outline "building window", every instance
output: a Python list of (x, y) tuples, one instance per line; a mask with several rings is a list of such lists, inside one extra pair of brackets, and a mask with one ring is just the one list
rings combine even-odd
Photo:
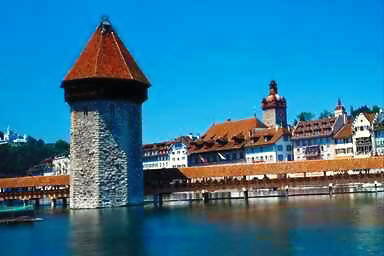
[(283, 150), (283, 146), (282, 145), (278, 145), (277, 149), (279, 150), (277, 151), (282, 151)]
[(292, 161), (292, 155), (290, 154), (287, 155), (287, 160), (290, 161)]
[(287, 151), (291, 151), (292, 150), (292, 146), (291, 145), (287, 145), (286, 148)]
[(283, 161), (283, 156), (284, 155), (280, 154), (278, 156), (278, 161)]

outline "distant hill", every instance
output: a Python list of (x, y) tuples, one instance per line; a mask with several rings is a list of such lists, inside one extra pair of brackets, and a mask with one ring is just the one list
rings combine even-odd
[(37, 140), (28, 136), (27, 143), (19, 144), (6, 144), (0, 145), (0, 177), (8, 177), (25, 176), (28, 169), (46, 159), (57, 155), (61, 155), (69, 152), (69, 144), (63, 140), (59, 140), (55, 143), (45, 144), (44, 140)]

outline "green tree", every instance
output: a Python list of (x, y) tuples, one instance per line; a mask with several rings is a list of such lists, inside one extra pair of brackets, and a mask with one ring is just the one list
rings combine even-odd
[[(376, 105), (372, 106), (372, 108), (370, 108), (366, 105), (360, 107), (356, 109), (355, 109), (352, 111), (351, 112), (352, 116), (355, 117), (361, 113), (363, 112), (372, 113), (376, 113), (380, 112), (380, 107)], [(352, 106), (351, 109), (353, 109)]]
[(295, 125), (300, 121), (308, 121), (313, 119), (315, 115), (313, 113), (309, 112), (303, 112), (299, 113), (296, 117), (296, 118), (293, 123)]
[(333, 113), (327, 110), (323, 110), (319, 115), (319, 119), (327, 118), (335, 116), (334, 115)]
[(9, 177), (22, 176), (26, 175), (26, 171), (31, 167), (37, 164), (46, 159), (59, 155), (66, 154), (69, 150), (69, 146), (67, 142), (60, 140), (55, 143), (51, 144), (45, 144), (43, 140), (37, 140), (31, 137), (27, 137), (27, 143), (21, 144), (6, 144), (0, 145), (0, 177)]

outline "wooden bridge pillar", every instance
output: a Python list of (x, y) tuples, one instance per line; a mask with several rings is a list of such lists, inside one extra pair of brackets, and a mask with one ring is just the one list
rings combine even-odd
[(6, 201), (6, 205), (9, 206), (9, 207), (14, 205), (14, 200), (10, 199), (7, 199)]
[(53, 208), (57, 206), (57, 200), (54, 198), (52, 198), (51, 201), (51, 207)]
[(204, 203), (208, 203), (210, 198), (209, 197), (209, 192), (204, 190), (203, 189), (202, 194)]
[(62, 198), (62, 202), (63, 206), (64, 207), (68, 206), (68, 203), (67, 198)]
[(328, 187), (329, 189), (329, 195), (332, 196), (333, 194), (333, 185), (331, 182)]
[(39, 208), (40, 206), (40, 200), (41, 199), (38, 198), (34, 199), (34, 204), (36, 208)]
[(247, 189), (245, 188), (243, 188), (243, 192), (244, 200), (248, 201), (249, 193)]
[(153, 197), (153, 202), (156, 207), (162, 207), (163, 203), (163, 194), (161, 193), (156, 193), (158, 194), (154, 194)]

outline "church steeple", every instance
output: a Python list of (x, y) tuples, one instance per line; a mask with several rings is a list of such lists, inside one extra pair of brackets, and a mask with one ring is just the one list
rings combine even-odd
[(344, 123), (346, 123), (347, 119), (347, 115), (344, 105), (342, 103), (340, 98), (338, 98), (337, 104), (335, 108), (334, 114), (337, 119), (340, 116), (344, 117), (343, 118)]

